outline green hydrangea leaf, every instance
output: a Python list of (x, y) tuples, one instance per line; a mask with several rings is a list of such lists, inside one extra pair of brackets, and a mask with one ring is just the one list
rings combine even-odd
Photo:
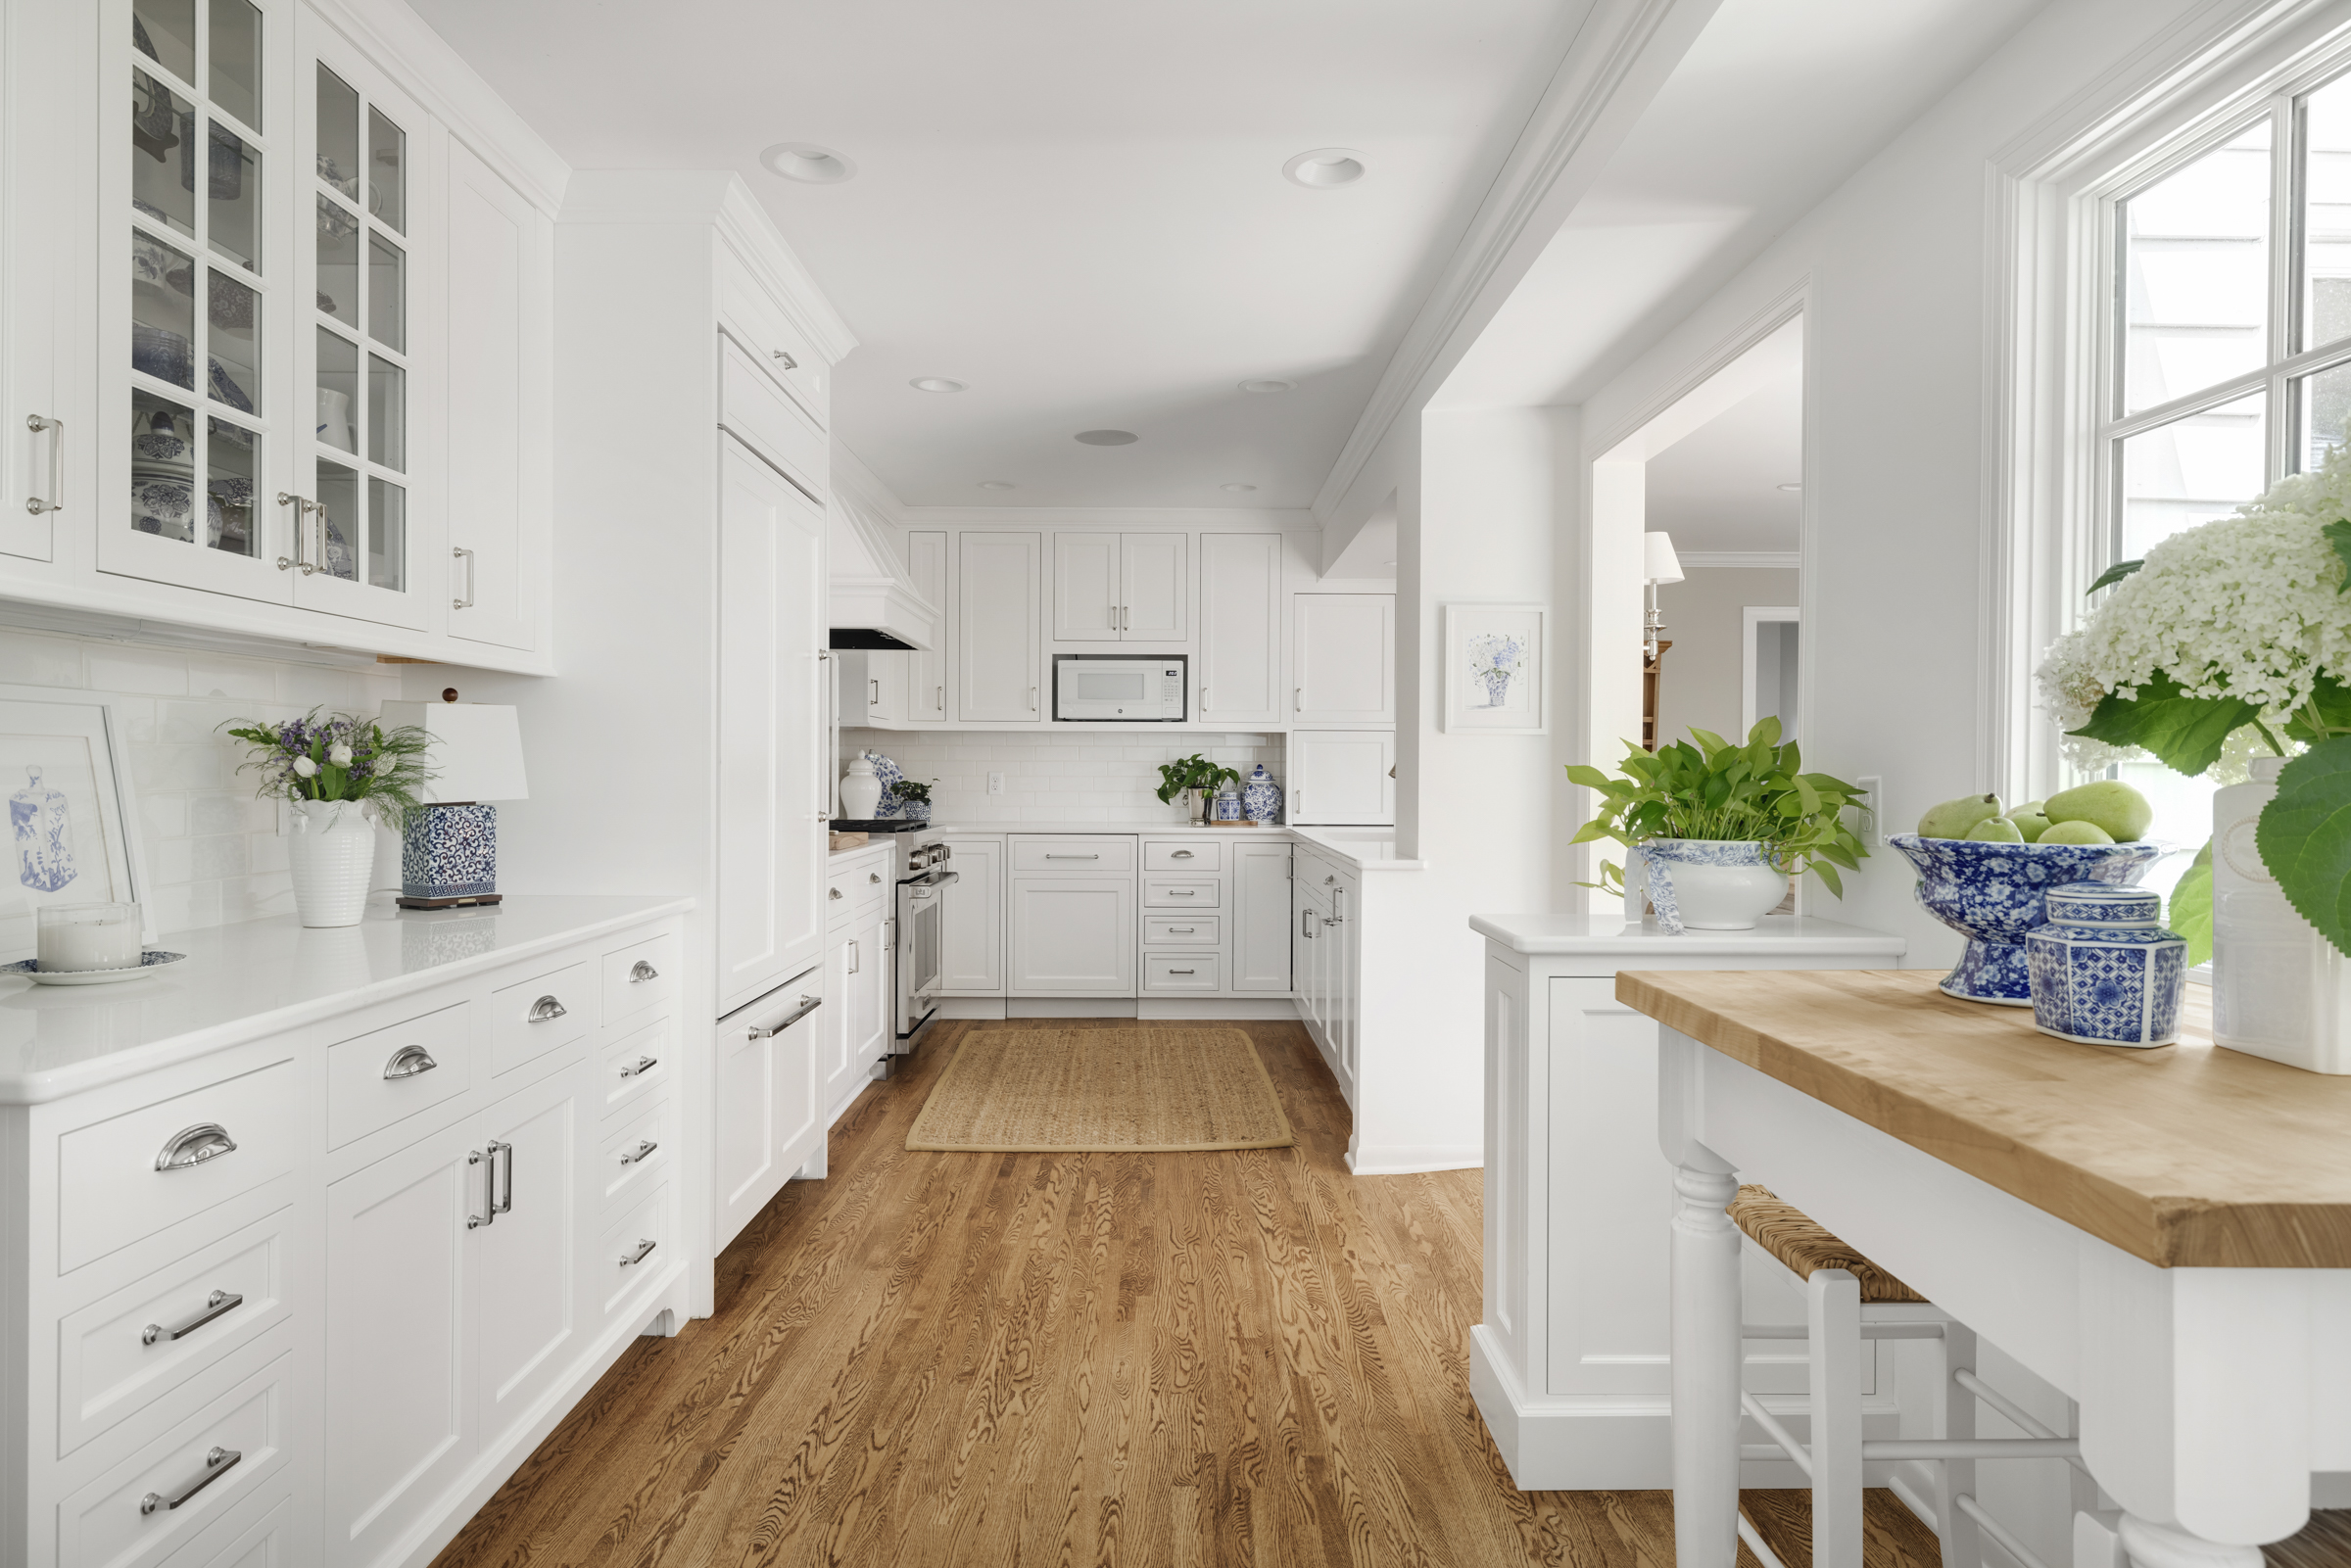
[(2141, 559), (2119, 562), (2111, 566), (2096, 579), (2086, 592), (2086, 596), (2103, 588), (2120, 582), (2141, 569), (2144, 563)]
[(2351, 592), (2351, 519), (2339, 519), (2323, 527), (2321, 532), (2327, 540), (2337, 557), (2344, 562), (2346, 570), (2345, 578), (2338, 586), (2338, 594)]
[[(2351, 730), (2351, 689), (2323, 672), (2315, 675), (2310, 702), (2317, 707), (2321, 720), (2330, 731)], [(2302, 708), (2295, 711), (2282, 728), (2288, 737), (2309, 741), (2323, 739), (2327, 736), (2311, 728), (2306, 709)]]
[(2126, 699), (2112, 693), (2102, 699), (2087, 724), (2071, 734), (2121, 746), (2135, 746), (2149, 751), (2173, 769), (2190, 777), (2200, 776), (2218, 760), (2229, 734), (2259, 717), (2256, 705), (2237, 697), (2190, 697), (2169, 676), (2159, 673), (2139, 688), (2135, 698)]
[(2210, 961), (2213, 949), (2213, 891), (2210, 859), (2210, 842), (2176, 885), (2167, 910), (2167, 927), (2187, 941), (2187, 963), (2191, 968)]
[(2291, 905), (2339, 950), (2351, 955), (2351, 736), (2339, 736), (2319, 743), (2280, 770), (2278, 795), (2264, 808), (2257, 823), (2256, 841), (2263, 860)]

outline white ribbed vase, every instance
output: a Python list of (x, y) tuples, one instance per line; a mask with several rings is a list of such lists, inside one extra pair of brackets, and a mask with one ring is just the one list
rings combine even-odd
[(304, 801), (296, 803), (295, 830), (289, 841), (289, 856), (298, 920), (306, 928), (357, 926), (361, 919), (372, 877), (376, 837), (360, 801)]
[(2251, 761), (2252, 782), (2220, 789), (2214, 797), (2213, 882), (2214, 1038), (2221, 1046), (2326, 1074), (2351, 1074), (2351, 963), (2292, 908), (2262, 860), (2255, 837), (2259, 813), (2277, 793), (2277, 779), (2285, 759), (2271, 757)]

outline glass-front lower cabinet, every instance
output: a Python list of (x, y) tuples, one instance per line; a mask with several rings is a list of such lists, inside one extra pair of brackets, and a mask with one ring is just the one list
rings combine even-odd
[(414, 185), (424, 116), (310, 11), (288, 0), (127, 0), (107, 45), (128, 99), (127, 124), (115, 118), (101, 198), (116, 215), (102, 235), (101, 353), (122, 370), (119, 404), (99, 410), (122, 455), (100, 460), (99, 565), (103, 571), (415, 629), (429, 622), (409, 529), (417, 453), (408, 437), (415, 385), (416, 217), (430, 208)]

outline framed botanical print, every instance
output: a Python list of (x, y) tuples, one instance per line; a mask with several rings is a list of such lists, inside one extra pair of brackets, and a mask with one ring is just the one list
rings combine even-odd
[(5, 876), (0, 876), (0, 954), (29, 955), (36, 945), (36, 912), (45, 905), (107, 902), (140, 903), (144, 941), (155, 941), (154, 919), (139, 850), (126, 746), (111, 707), (71, 690), (0, 686), (0, 795), (5, 793), (10, 832)]
[(1538, 604), (1446, 604), (1442, 618), (1445, 693), (1444, 728), (1449, 733), (1547, 734), (1548, 718), (1544, 672), (1547, 608)]

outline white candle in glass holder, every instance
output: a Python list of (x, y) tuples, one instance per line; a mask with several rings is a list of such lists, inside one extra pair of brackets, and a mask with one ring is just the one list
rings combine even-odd
[(41, 971), (89, 971), (139, 967), (142, 957), (139, 906), (128, 902), (43, 906), (38, 912), (36, 958)]

